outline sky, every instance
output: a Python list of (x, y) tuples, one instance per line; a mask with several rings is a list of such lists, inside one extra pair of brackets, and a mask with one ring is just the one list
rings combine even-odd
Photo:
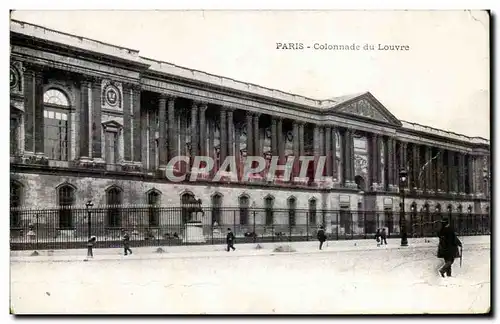
[[(390, 111), (400, 119), (466, 135), (490, 138), (490, 93), (489, 17), (485, 11), (206, 11), (14, 11), (11, 18), (121, 46), (139, 50), (142, 56), (316, 99), (322, 99), (369, 91)], [(277, 43), (302, 43), (313, 48), (314, 44), (351, 45), (398, 45), (410, 46), (408, 51), (360, 51), (285, 50), (277, 49)]]

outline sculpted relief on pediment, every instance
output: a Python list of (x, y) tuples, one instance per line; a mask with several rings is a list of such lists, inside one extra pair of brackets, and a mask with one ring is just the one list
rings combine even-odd
[(387, 118), (386, 118), (374, 107), (365, 99), (361, 99), (341, 108), (339, 112), (361, 116), (384, 122), (388, 122)]

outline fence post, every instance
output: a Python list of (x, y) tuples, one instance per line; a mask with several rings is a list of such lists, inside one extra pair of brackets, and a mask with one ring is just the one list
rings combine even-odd
[(256, 225), (255, 220), (256, 222), (256, 217), (255, 206), (253, 209), (253, 243), (256, 243)]

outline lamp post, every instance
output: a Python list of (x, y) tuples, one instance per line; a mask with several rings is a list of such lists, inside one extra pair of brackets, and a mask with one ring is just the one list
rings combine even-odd
[(93, 204), (91, 200), (89, 200), (86, 204), (87, 213), (88, 221), (88, 239), (92, 238), (91, 237), (91, 213), (90, 208), (93, 207)]
[(401, 230), (401, 246), (408, 246), (408, 242), (406, 225), (405, 214), (405, 203), (404, 201), (405, 197), (405, 193), (404, 189), (407, 181), (407, 172), (406, 170), (402, 168), (399, 173), (399, 183), (401, 199), (400, 218), (401, 226), (400, 224)]

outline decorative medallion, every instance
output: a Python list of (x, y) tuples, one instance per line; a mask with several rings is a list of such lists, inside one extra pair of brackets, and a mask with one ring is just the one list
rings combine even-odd
[(13, 67), (11, 65), (10, 72), (10, 88), (17, 88), (17, 87), (19, 83), (19, 74), (17, 70)]
[(118, 84), (114, 82), (110, 81), (105, 81), (104, 84), (102, 92), (102, 98), (104, 106), (108, 108), (117, 109), (122, 109), (122, 103), (121, 86)]

